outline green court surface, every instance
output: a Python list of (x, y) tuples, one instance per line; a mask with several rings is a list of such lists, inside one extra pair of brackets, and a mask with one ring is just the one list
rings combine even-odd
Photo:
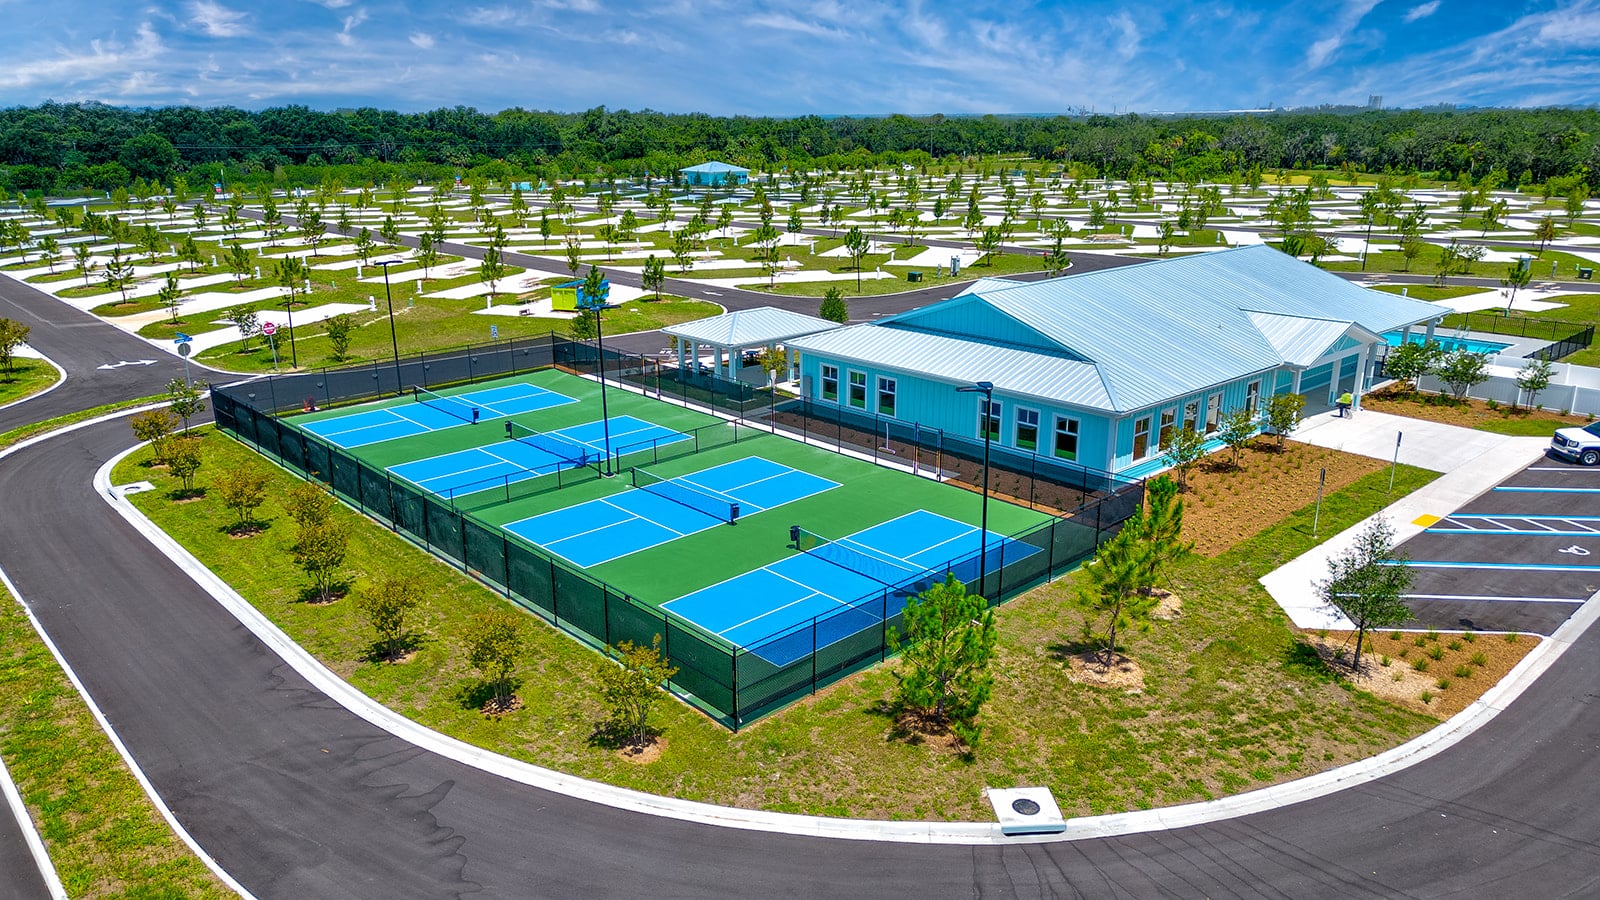
[[(647, 604), (658, 605), (795, 555), (788, 531), (793, 524), (829, 538), (843, 537), (922, 509), (976, 527), (982, 514), (979, 494), (742, 425), (733, 444), (734, 425), (716, 417), (613, 387), (607, 393), (610, 418), (629, 417), (683, 432), (701, 431), (703, 451), (695, 453), (687, 443), (661, 447), (664, 459), (646, 470), (663, 477), (683, 476), (742, 459), (757, 457), (835, 482), (838, 486), (686, 535), (581, 570)], [(459, 505), (469, 516), (520, 543), (503, 526), (633, 489), (626, 465), (639, 460), (625, 458), (622, 472), (604, 479), (591, 469), (568, 469), (557, 490), (555, 474), (531, 480), (506, 503), (501, 492), (489, 491), (463, 499)], [(600, 420), (600, 385), (553, 369), (442, 391), (446, 395), (491, 391), (504, 385), (531, 384), (579, 401), (508, 417), (544, 433)], [(502, 417), (355, 447), (349, 451), (370, 464), (385, 468), (506, 441)], [(991, 498), (988, 525), (990, 532), (1008, 536), (1047, 522), (1050, 516)], [(293, 416), (296, 426), (390, 406), (401, 412), (414, 400), (404, 399)]]

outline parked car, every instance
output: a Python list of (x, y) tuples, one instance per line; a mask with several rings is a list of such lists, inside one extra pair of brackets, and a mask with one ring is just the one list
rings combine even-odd
[(1600, 465), (1600, 420), (1583, 427), (1571, 427), (1558, 429), (1552, 439), (1550, 451), (1559, 457), (1587, 465)]

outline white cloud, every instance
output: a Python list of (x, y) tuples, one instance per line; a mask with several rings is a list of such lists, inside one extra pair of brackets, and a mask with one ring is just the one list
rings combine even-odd
[(1114, 29), (1120, 33), (1120, 38), (1116, 43), (1117, 54), (1124, 59), (1130, 59), (1138, 53), (1141, 36), (1138, 26), (1129, 11), (1123, 10), (1107, 20)]
[(248, 33), (248, 29), (243, 23), (246, 14), (227, 8), (212, 0), (193, 0), (189, 5), (190, 15), (194, 23), (208, 36), (222, 38), (243, 36)]
[[(55, 58), (13, 63), (0, 68), (0, 89), (42, 86), (48, 91), (87, 80), (111, 77), (125, 77), (129, 71), (141, 68), (166, 52), (161, 40), (149, 23), (141, 23), (137, 29), (135, 40), (127, 44), (97, 39), (89, 41), (88, 53), (62, 49)], [(89, 97), (95, 96), (91, 88)]]
[(1438, 10), (1441, 0), (1430, 0), (1413, 7), (1404, 14), (1404, 22), (1409, 23), (1414, 22), (1432, 15)]
[(1336, 16), (1328, 36), (1312, 44), (1307, 53), (1307, 68), (1316, 69), (1322, 67), (1327, 61), (1345, 42), (1363, 18), (1378, 4), (1381, 0), (1347, 0), (1343, 10)]
[(436, 42), (434, 37), (428, 34), (420, 32), (414, 32), (409, 35), (409, 42), (421, 49), (432, 49)]
[(357, 26), (363, 23), (368, 18), (365, 9), (359, 9), (354, 13), (343, 18), (343, 29), (335, 36), (340, 44), (346, 47), (354, 46), (355, 40), (351, 32)]

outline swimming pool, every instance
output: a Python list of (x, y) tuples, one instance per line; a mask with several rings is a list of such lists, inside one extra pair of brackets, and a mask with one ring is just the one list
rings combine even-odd
[[(1447, 353), (1462, 349), (1477, 353), (1492, 355), (1497, 355), (1512, 346), (1511, 344), (1486, 341), (1468, 338), (1459, 338), (1443, 336), (1436, 333), (1434, 338)], [(1399, 346), (1401, 342), (1401, 332), (1389, 332), (1383, 336), (1390, 346)], [(1414, 333), (1410, 335), (1410, 343), (1421, 344), (1425, 335)]]

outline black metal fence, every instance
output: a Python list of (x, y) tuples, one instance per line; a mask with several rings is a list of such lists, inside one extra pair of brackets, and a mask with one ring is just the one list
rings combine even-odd
[[(1594, 339), (1595, 326), (1562, 321), (1506, 315), (1502, 312), (1485, 311), (1453, 314), (1445, 317), (1441, 325), (1446, 328), (1465, 328), (1472, 332), (1505, 335), (1545, 341), (1545, 346), (1526, 356), (1556, 361), (1591, 345)], [(1449, 335), (1435, 335), (1442, 338)]]
[[(395, 393), (415, 374), (431, 384), (479, 380), (558, 364), (577, 371), (598, 370), (595, 348), (554, 336), (401, 361), (398, 381), (393, 366), (296, 374), (211, 388), (217, 425), (297, 474), (328, 484), (338, 497), (594, 648), (603, 648), (627, 640), (644, 644), (661, 635), (663, 652), (678, 670), (669, 687), (719, 722), (735, 729), (890, 655), (889, 631), (900, 624), (903, 605), (916, 588), (888, 589), (747, 647), (736, 647), (686, 621), (600, 581), (474, 517), (466, 506), (429, 494), (278, 418), (278, 411), (301, 409), (309, 396), (326, 406)], [(967, 579), (967, 588), (1000, 603), (1063, 573), (1087, 559), (1143, 501), (1142, 482), (1095, 483), (1087, 471), (1079, 480), (1080, 501), (1071, 513), (1010, 537), (981, 584)], [(607, 375), (660, 395), (741, 418), (777, 408), (769, 393), (706, 375), (676, 378), (676, 370), (641, 358), (607, 353)], [(946, 434), (934, 452), (965, 454), (970, 448), (953, 448)], [(739, 440), (740, 421), (711, 426)], [(946, 570), (971, 571), (971, 560), (951, 560)]]

